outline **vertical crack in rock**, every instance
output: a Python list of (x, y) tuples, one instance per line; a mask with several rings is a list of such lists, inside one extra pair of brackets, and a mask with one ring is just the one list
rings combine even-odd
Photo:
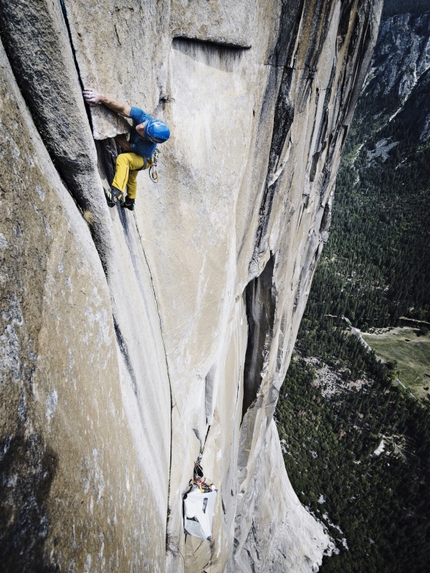
[(63, 18), (60, 5), (53, 4), (48, 7), (45, 0), (34, 0), (30, 3), (11, 2), (0, 0), (0, 15), (2, 22), (0, 34), (18, 85), (44, 143), (64, 181), (81, 207), (87, 206), (84, 198), (76, 189), (77, 180), (76, 175), (92, 169), (93, 165), (82, 145), (84, 140), (75, 123), (76, 106), (74, 90), (71, 89), (72, 77), (79, 86), (80, 80), (71, 44), (64, 41), (68, 36), (66, 23)]
[(294, 120), (294, 108), (290, 93), (294, 73), (294, 69), (288, 67), (284, 69), (275, 109), (274, 125), (277, 126), (273, 133), (268, 173), (270, 174), (276, 171), (278, 161), (286, 142), (292, 124)]
[[(78, 61), (76, 54), (76, 50), (74, 45), (68, 16), (67, 11), (65, 0), (60, 0), (60, 3), (63, 15), (66, 28), (71, 49), (80, 87), (83, 91), (84, 87)], [(88, 106), (84, 106), (86, 111), (91, 131), (93, 131), (93, 125), (91, 113), (89, 111)]]
[[(118, 491), (110, 498), (115, 505), (122, 498), (123, 507), (117, 509), (120, 526), (107, 541), (105, 514), (100, 509), (95, 514), (87, 508), (88, 522), (102, 527), (99, 558), (100, 562), (92, 561), (89, 552), (86, 564), (75, 565), (79, 569), (115, 567), (122, 570), (127, 566), (163, 569), (164, 551), (163, 543), (165, 534), (165, 548), (172, 548), (168, 535), (182, 530), (178, 511), (180, 491), (178, 484), (182, 476), (181, 459), (177, 467), (171, 468), (175, 458), (172, 454), (173, 440), (172, 413), (175, 406), (173, 399), (187, 399), (188, 385), (180, 388), (181, 395), (172, 393), (173, 361), (178, 358), (165, 350), (175, 347), (168, 341), (173, 332), (162, 328), (162, 319), (174, 306), (169, 299), (164, 309), (168, 288), (158, 273), (157, 294), (146, 254), (153, 267), (161, 262), (155, 258), (169, 242), (158, 244), (150, 254), (148, 244), (143, 241), (136, 224), (136, 232), (133, 224), (134, 218), (129, 213), (109, 211), (105, 204), (101, 182), (105, 183), (103, 167), (99, 144), (94, 145), (91, 123), (81, 93), (82, 84), (76, 58), (77, 54), (84, 78), (97, 78), (108, 90), (121, 83), (121, 93), (127, 98), (133, 97), (139, 102), (139, 94), (145, 93), (144, 104), (151, 102), (155, 84), (164, 86), (163, 74), (167, 74), (164, 50), (170, 47), (172, 30), (169, 10), (184, 11), (177, 1), (167, 8), (156, 2), (140, 3), (137, 11), (128, 1), (116, 3), (115, 10), (121, 11), (121, 16), (115, 21), (111, 3), (97, 5), (97, 14), (88, 7), (88, 26), (82, 25), (77, 32), (74, 27), (76, 16), (84, 18), (79, 9), (81, 4), (65, 0), (32, 0), (32, 2), (0, 0), (1, 35), (14, 71), (16, 82), (32, 114), (33, 120), (55, 167), (81, 210), (90, 209), (98, 222), (92, 229), (94, 242), (108, 280), (113, 303), (116, 307), (113, 318), (114, 327), (121, 363), (121, 375), (128, 380), (130, 403), (139, 408), (139, 414), (134, 418), (124, 418), (124, 426), (108, 426), (123, 429), (127, 423), (137, 431), (131, 438), (135, 439), (136, 451), (143, 455), (142, 460), (161, 460), (159, 466), (162, 470), (159, 483), (153, 467), (146, 474), (154, 481), (147, 489), (134, 486), (140, 474), (123, 477), (112, 478), (110, 487)], [(335, 168), (340, 147), (347, 130), (347, 123), (360, 88), (360, 76), (366, 68), (365, 59), (375, 22), (369, 22), (377, 0), (281, 0), (275, 5), (281, 12), (281, 22), (274, 22), (280, 14), (264, 15), (264, 19), (255, 22), (255, 29), (268, 23), (267, 34), (271, 34), (270, 43), (258, 46), (258, 36), (266, 36), (266, 30), (261, 29), (257, 35), (251, 35), (259, 63), (267, 62), (269, 69), (262, 70), (267, 87), (256, 90), (254, 95), (264, 99), (260, 107), (250, 105), (249, 109), (260, 110), (259, 127), (264, 126), (267, 134), (274, 123), (272, 139), (261, 141), (257, 150), (268, 164), (266, 183), (262, 190), (264, 173), (256, 191), (251, 184), (243, 199), (244, 204), (258, 193), (257, 213), (259, 217), (258, 228), (252, 227), (252, 236), (246, 235), (247, 248), (255, 246), (254, 256), (259, 266), (253, 268), (252, 280), (247, 279), (246, 272), (237, 277), (241, 284), (248, 283), (244, 292), (248, 329), (244, 377), (243, 420), (240, 437), (236, 437), (227, 426), (222, 427), (222, 432), (230, 432), (233, 456), (237, 455), (241, 489), (237, 493), (231, 489), (232, 500), (220, 501), (226, 516), (224, 529), (218, 533), (211, 548), (211, 560), (208, 565), (194, 565), (193, 570), (218, 568), (230, 547), (233, 520), (236, 519), (238, 536), (234, 543), (237, 548), (237, 563), (243, 562), (243, 571), (264, 569), (271, 566), (274, 571), (272, 550), (265, 543), (269, 529), (271, 534), (278, 520), (285, 517), (275, 505), (278, 498), (267, 499), (261, 492), (268, 474), (258, 469), (278, 459), (275, 450), (266, 456), (262, 454), (263, 447), (253, 443), (254, 436), (261, 444), (268, 444), (264, 439), (264, 423), (272, 419), (272, 406), (276, 403), (277, 391), (273, 383), (276, 346), (278, 346), (277, 363), (288, 354), (279, 343), (279, 337), (274, 322), (280, 318), (282, 337), (288, 338), (287, 344), (293, 344), (293, 336), (289, 330), (291, 299), (295, 293), (294, 305), (297, 310), (293, 319), (293, 327), (298, 325), (312, 275), (322, 244), (321, 237), (328, 230), (333, 182), (332, 172)], [(42, 457), (51, 453), (44, 449), (43, 434), (26, 424), (25, 439), (37, 435), (31, 446), (20, 446), (18, 439), (19, 430), (12, 436), (9, 431), (0, 445), (0, 465), (16, 445), (21, 452), (34, 451), (30, 456), (36, 473), (23, 470), (31, 486), (28, 495), (28, 500), (39, 499), (34, 515), (40, 519), (33, 529), (33, 535), (39, 535), (45, 544), (39, 545), (45, 552), (44, 556), (53, 563), (53, 554), (57, 562), (56, 569), (75, 569), (67, 560), (73, 553), (69, 537), (60, 540), (58, 547), (56, 538), (46, 540), (46, 514), (63, 536), (64, 522), (57, 520), (57, 513), (49, 513), (40, 491), (57, 503), (58, 499), (53, 492), (63, 468), (63, 458), (56, 469), (54, 455), (50, 464)], [(211, 41), (216, 34), (214, 27), (222, 18), (216, 14), (209, 18), (212, 7), (223, 3), (192, 2), (194, 11), (200, 5), (208, 5), (207, 20), (197, 17), (198, 22), (176, 27), (179, 33), (190, 36), (201, 36), (207, 32), (211, 39), (204, 42), (198, 38), (177, 38), (172, 41), (176, 57), (185, 55), (187, 61), (194, 58), (220, 76), (249, 61), (254, 65), (243, 71), (252, 88), (255, 59), (253, 53), (244, 54), (250, 46), (229, 44)], [(147, 401), (145, 376), (151, 373), (146, 368), (146, 356), (142, 361), (134, 359), (139, 350), (132, 337), (134, 332), (139, 332), (140, 324), (129, 330), (123, 310), (134, 310), (132, 297), (120, 297), (117, 278), (124, 269), (133, 273), (133, 292), (139, 292), (145, 279), (146, 292), (141, 296), (145, 303), (150, 300), (149, 320), (152, 331), (157, 337), (155, 344), (158, 380), (163, 382), (163, 398), (157, 385), (152, 384), (153, 395)], [(199, 404), (190, 406), (191, 413), (197, 411), (201, 442), (203, 437), (202, 415), (204, 410), (209, 431), (215, 406), (230, 397), (233, 392), (220, 398), (214, 397), (215, 382), (223, 374), (213, 366), (206, 375), (204, 395), (199, 394)], [(101, 443), (109, 454), (120, 451), (120, 455), (106, 461), (106, 467), (116, 470), (123, 455), (128, 462), (127, 442), (123, 438), (126, 432), (112, 438), (102, 435), (104, 428), (88, 431), (88, 443)], [(125, 51), (116, 53), (117, 65), (110, 66), (101, 49), (95, 52), (94, 47), (100, 48), (102, 38), (109, 47), (116, 36)], [(130, 34), (129, 58), (138, 76), (144, 67), (145, 80), (128, 85), (129, 69), (123, 67), (124, 61), (120, 55), (128, 50), (126, 33)], [(295, 204), (285, 214), (293, 213), (290, 230), (277, 240), (277, 221), (281, 227), (283, 220), (277, 206), (284, 200), (283, 206), (289, 207), (293, 199)], [(23, 549), (26, 560), (22, 567), (19, 560), (16, 564), (16, 570), (25, 570), (29, 562), (38, 563), (37, 547), (29, 543)], [(229, 477), (236, 469), (236, 456), (220, 464), (220, 483), (233, 484), (233, 478), (224, 479), (226, 466)], [(81, 556), (86, 547), (93, 548), (95, 535), (82, 520), (79, 535), (83, 542)], [(288, 541), (293, 553), (303, 553), (301, 543), (307, 534), (296, 544), (292, 525), (294, 521), (288, 516)], [(171, 193), (162, 216), (168, 221), (183, 196)], [(284, 284), (274, 283), (275, 257), (277, 281), (291, 280), (291, 290), (288, 309), (284, 311)], [(295, 233), (303, 240), (298, 254), (282, 249)], [(58, 454), (62, 454), (69, 435), (57, 433), (56, 427), (52, 426), (52, 437), (59, 445)], [(322, 46), (327, 43), (327, 31), (335, 9), (338, 18), (333, 26), (326, 58), (321, 55)], [(296, 123), (304, 128), (296, 139), (303, 143), (304, 152), (300, 156), (294, 149)], [(186, 430), (178, 443), (187, 450), (188, 431), (195, 425), (191, 417), (184, 425)], [(281, 273), (285, 261), (291, 266), (290, 252), (299, 266), (296, 273)], [(35, 506), (24, 500), (23, 519), (26, 524), (32, 522), (28, 519)], [(298, 174), (294, 166), (303, 161), (303, 186), (290, 173)], [(141, 45), (131, 31), (134, 24), (141, 37), (143, 28), (148, 42)], [(52, 372), (61, 374), (62, 362), (55, 363), (54, 356), (48, 365)], [(218, 37), (235, 38), (239, 24), (232, 15), (232, 33)], [(181, 174), (174, 174), (174, 184), (182, 191)], [(115, 417), (121, 404), (119, 395), (117, 404), (112, 404), (111, 414)], [(118, 266), (111, 272), (121, 254), (125, 254), (124, 267)], [(335, 79), (333, 73), (331, 55), (334, 61), (340, 61)], [(111, 397), (123, 381), (113, 380)], [(110, 351), (112, 343), (111, 323), (106, 344)], [(183, 150), (177, 138), (176, 154), (179, 158)], [(198, 208), (195, 214), (199, 224), (204, 220)], [(175, 165), (176, 158), (166, 161), (167, 169)], [(273, 38), (272, 25), (279, 29), (278, 38)], [(112, 362), (106, 363), (115, 368), (116, 358), (109, 352)], [(150, 44), (154, 46), (153, 53), (141, 47)], [(159, 411), (162, 415), (159, 426), (154, 425)], [(123, 551), (123, 560), (119, 565), (118, 548)], [(81, 513), (76, 512), (77, 520), (86, 515), (83, 507)], [(320, 59), (324, 59), (324, 70), (319, 74)], [(154, 426), (159, 429), (160, 441), (155, 438)], [(239, 349), (241, 364), (243, 360), (241, 336)], [(118, 372), (114, 369), (106, 375), (114, 378)], [(8, 475), (21, 476), (12, 467)], [(162, 202), (153, 201), (154, 209), (158, 210)], [(66, 411), (65, 420), (71, 421), (70, 410)], [(302, 228), (299, 213), (305, 211)], [(154, 416), (148, 414), (154, 400)], [(103, 441), (92, 440), (100, 432)], [(299, 116), (300, 112), (306, 113), (306, 123)], [(285, 557), (279, 571), (287, 568)], [(307, 571), (316, 566), (308, 560)], [(74, 33), (76, 52), (69, 32)], [(275, 46), (271, 53), (267, 53), (267, 45)], [(312, 139), (311, 145), (303, 140), (309, 135)], [(218, 422), (215, 418), (213, 434), (216, 434)], [(102, 301), (108, 306), (107, 290)], [(136, 241), (138, 235), (140, 240), (143, 256)], [(68, 495), (71, 501), (75, 500), (72, 489)], [(244, 43), (248, 41), (245, 33), (240, 33)], [(179, 286), (174, 285), (174, 294), (180, 293)], [(228, 7), (233, 14), (235, 6), (232, 2)], [(318, 106), (319, 117), (314, 117), (315, 107)], [(51, 416), (51, 409), (46, 407), (46, 416)], [(25, 454), (21, 456), (21, 465), (25, 465)], [(268, 11), (267, 7), (261, 3), (261, 11)], [(204, 240), (200, 243), (203, 250), (207, 244)], [(35, 538), (30, 542), (37, 545), (39, 539)], [(120, 244), (114, 244), (115, 233)], [(76, 426), (70, 436), (77, 435)], [(83, 412), (90, 412), (86, 403)], [(157, 37), (157, 43), (151, 41), (152, 36)], [(75, 479), (74, 468), (69, 474)], [(50, 571), (48, 562), (43, 570)], [(170, 390), (170, 420), (168, 410)], [(204, 373), (212, 362), (206, 363)], [(321, 74), (325, 80), (319, 85)], [(64, 11), (66, 3), (70, 14)], [(212, 433), (207, 441), (210, 447)], [(279, 445), (273, 436), (273, 445)], [(39, 250), (43, 253), (43, 246), (38, 245)], [(335, 33), (338, 21), (338, 38)], [(97, 162), (96, 148), (100, 154)], [(106, 79), (112, 71), (112, 79)], [(72, 282), (74, 288), (80, 282)], [(212, 565), (212, 553), (216, 557)], [(82, 402), (88, 394), (83, 393)], [(158, 23), (152, 27), (156, 17)], [(170, 516), (169, 500), (172, 504)], [(239, 571), (234, 567), (228, 571)], [(172, 110), (172, 124), (175, 116)], [(182, 201), (179, 211), (185, 205)], [(121, 483), (127, 489), (121, 490)], [(257, 516), (254, 522), (252, 512)], [(126, 14), (126, 10), (136, 14)], [(90, 261), (97, 262), (95, 256)], [(20, 456), (13, 454), (18, 461)], [(73, 525), (73, 544), (75, 530)], [(20, 149), (26, 149), (23, 143)], [(184, 566), (182, 562), (177, 570)], [(87, 532), (88, 538), (82, 532)]]
[(90, 230), (103, 267), (107, 274), (111, 235), (101, 222), (105, 217), (102, 193), (93, 192), (102, 188), (97, 169), (97, 160), (91, 128), (91, 122), (82, 97), (81, 81), (75, 55), (63, 9), (63, 3), (44, 0), (33, 0), (29, 3), (0, 0), (1, 38), (18, 86), (30, 112), (37, 130), (61, 179), (81, 211), (90, 213), (91, 221)]
[[(142, 236), (139, 229), (136, 216), (133, 212), (136, 227), (145, 263), (149, 274), (151, 287), (156, 307), (159, 324), (160, 334), (163, 347), (163, 351), (165, 360), (167, 377), (169, 385), (170, 405), (170, 430), (169, 453), (169, 470), (168, 477), (167, 500), (170, 500), (170, 495), (173, 452), (172, 453), (173, 441), (173, 422), (172, 418), (174, 405), (173, 400), (173, 396), (172, 385), (165, 341), (163, 331), (161, 315), (157, 295), (155, 290), (153, 278), (149, 263), (143, 244)], [(170, 508), (168, 504), (167, 511), (165, 541), (166, 548), (170, 547), (171, 543), (169, 535)]]
[[(330, 29), (332, 4), (328, 2), (314, 4), (296, 0), (296, 2), (283, 3), (278, 40), (275, 49), (268, 62), (272, 66), (282, 68), (282, 77), (280, 81), (275, 109), (274, 124), (266, 183), (259, 209), (259, 223), (256, 234), (254, 253), (250, 266), (250, 273), (255, 274), (258, 267), (259, 256), (266, 250), (266, 240), (274, 199), (278, 189), (276, 182), (282, 171), (279, 161), (288, 139), (290, 130), (295, 114), (303, 112), (310, 96), (321, 56)], [(313, 128), (318, 130), (311, 152), (309, 171), (309, 182), (314, 182), (318, 163), (326, 146), (342, 132), (341, 147), (344, 142), (363, 80), (370, 61), (372, 46), (376, 39), (376, 22), (380, 17), (381, 3), (373, 7), (371, 3), (360, 6), (356, 0), (349, 0), (342, 3), (337, 34), (337, 49), (339, 50), (345, 40), (349, 27), (353, 30), (345, 58), (348, 63), (339, 81), (335, 83), (337, 63), (335, 57), (327, 86), (316, 96), (324, 98), (323, 106), (324, 110), (322, 119)], [(329, 133), (328, 107), (333, 96), (333, 88), (338, 92), (336, 117), (331, 120), (333, 134)], [(303, 39), (299, 45), (291, 41), (291, 37), (296, 38), (300, 31)], [(315, 8), (316, 12), (311, 17), (308, 13)], [(294, 84), (297, 92), (292, 93)], [(275, 75), (280, 72), (275, 69)]]
[(282, 67), (286, 66), (295, 44), (300, 23), (302, 17), (305, 0), (284, 0), (282, 4), (278, 36), (275, 48), (272, 55), (269, 58), (269, 65), (277, 67)]
[[(60, 0), (60, 3), (67, 31), (71, 49), (72, 51), (74, 64), (78, 75), (78, 79), (82, 90), (84, 87), (81, 77), (78, 61), (77, 60), (75, 46), (74, 48), (70, 26), (67, 11), (65, 3), (65, 0)], [(88, 117), (90, 124), (92, 123), (91, 116), (88, 112)]]
[(272, 256), (267, 263), (261, 275), (252, 279), (245, 289), (245, 300), (248, 325), (248, 341), (245, 359), (244, 380), (244, 392), (242, 414), (242, 419), (250, 406), (256, 399), (261, 382), (265, 359), (270, 347), (275, 313), (275, 288), (273, 284), (274, 262), (274, 256)]
[[(291, 2), (283, 2), (282, 7), (278, 37), (273, 54), (269, 58), (268, 63), (272, 68), (270, 74), (272, 79), (268, 82), (266, 102), (270, 100), (269, 94), (275, 89), (275, 84), (279, 84), (274, 117), (274, 127), (269, 157), (269, 162), (265, 187), (259, 210), (259, 222), (256, 234), (254, 252), (250, 266), (251, 273), (255, 273), (258, 266), (259, 254), (265, 250), (264, 244), (269, 224), (273, 202), (277, 190), (275, 173), (293, 123), (296, 108), (300, 111), (300, 105), (297, 101), (293, 103), (291, 92), (296, 71), (297, 55), (293, 53), (297, 48), (295, 41), (304, 17), (305, 4), (304, 0), (295, 0)], [(301, 92), (296, 97), (300, 102), (308, 92), (312, 83), (313, 74), (309, 70), (307, 81), (300, 83)], [(276, 78), (281, 73), (280, 81)], [(308, 48), (307, 52), (312, 54)], [(306, 63), (305, 68), (309, 67)]]

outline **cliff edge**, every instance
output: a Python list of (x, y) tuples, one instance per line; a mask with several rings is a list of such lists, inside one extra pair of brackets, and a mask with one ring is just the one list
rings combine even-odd
[[(0, 329), (1, 417), (0, 454), (1, 506), (0, 558), (4, 571), (269, 572), (315, 572), (331, 542), (319, 523), (301, 506), (288, 481), (272, 416), (290, 358), (316, 264), (328, 233), (331, 205), (340, 153), (375, 42), (382, 2), (373, 0), (207, 1), (103, 0), (89, 4), (80, 0), (0, 1), (0, 75), (2, 177), (0, 185), (1, 325)], [(127, 130), (128, 125), (104, 108), (86, 109), (80, 92), (90, 86), (161, 118), (169, 125), (173, 136), (162, 147), (158, 186), (141, 172), (135, 212), (107, 208), (102, 187), (110, 183), (112, 137)], [(219, 489), (211, 542), (183, 535), (182, 499), (200, 452), (205, 473)]]

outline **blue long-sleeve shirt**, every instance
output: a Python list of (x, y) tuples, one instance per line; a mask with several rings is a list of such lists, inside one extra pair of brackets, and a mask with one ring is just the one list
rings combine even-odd
[(136, 107), (131, 107), (130, 117), (133, 121), (133, 126), (130, 137), (130, 143), (134, 152), (144, 158), (151, 158), (156, 148), (156, 144), (148, 140), (142, 138), (137, 132), (135, 128), (138, 125), (148, 120), (152, 120), (152, 117), (141, 109)]

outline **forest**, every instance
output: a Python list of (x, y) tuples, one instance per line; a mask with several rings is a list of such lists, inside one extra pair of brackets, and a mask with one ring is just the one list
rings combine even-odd
[[(336, 555), (324, 558), (320, 572), (364, 573), (425, 573), (430, 561), (430, 402), (428, 397), (419, 401), (398, 383), (395, 363), (383, 363), (354, 336), (345, 318), (362, 331), (397, 326), (405, 316), (414, 321), (417, 334), (427, 335), (430, 327), (430, 139), (425, 127), (430, 121), (430, 73), (422, 73), (405, 102), (397, 93), (386, 93), (377, 69), (383, 70), (389, 51), (384, 47), (376, 48), (373, 66), (362, 95), (347, 139), (337, 182), (330, 237), (318, 265), (290, 367), (280, 394), (276, 416), (286, 467), (293, 486), (303, 504), (323, 523), (336, 543)], [(385, 18), (408, 9), (419, 13), (427, 2), (401, 3), (394, 0), (386, 3)]]
[[(282, 388), (277, 413), (278, 426), (287, 470), (293, 486), (303, 504), (323, 523), (336, 543), (338, 554), (324, 559), (320, 572), (365, 573), (425, 573), (430, 559), (430, 417), (428, 407), (413, 399), (399, 386), (394, 386), (392, 373), (375, 360), (373, 355), (362, 355), (365, 364), (360, 376), (362, 384), (356, 385), (338, 382), (335, 391), (328, 391), (323, 381), (316, 376), (316, 369), (322, 365), (297, 354), (292, 362), (286, 381)], [(340, 378), (352, 382), (360, 379), (350, 376), (342, 377), (347, 361), (334, 367)], [(351, 351), (361, 355), (362, 349), (355, 338), (349, 337)]]

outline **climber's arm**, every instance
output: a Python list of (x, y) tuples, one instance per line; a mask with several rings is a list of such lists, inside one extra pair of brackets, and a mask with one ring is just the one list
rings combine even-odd
[(102, 104), (120, 115), (125, 117), (129, 117), (131, 109), (130, 105), (119, 102), (94, 90), (94, 89), (83, 89), (83, 95), (85, 100), (91, 107)]

